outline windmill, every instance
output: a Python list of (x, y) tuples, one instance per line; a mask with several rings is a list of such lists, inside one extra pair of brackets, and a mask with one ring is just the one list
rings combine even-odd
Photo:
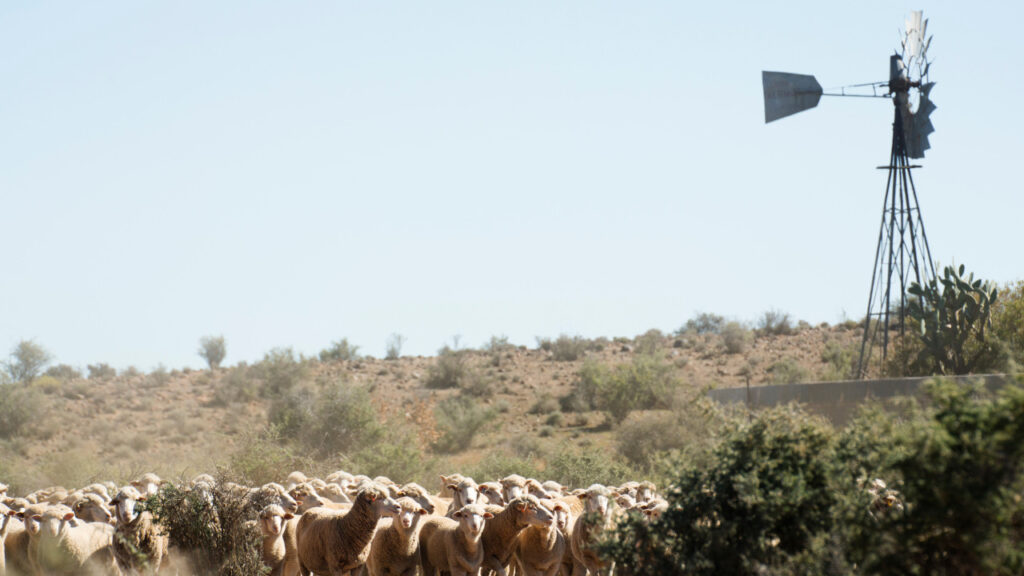
[(927, 20), (922, 20), (922, 11), (914, 11), (906, 22), (899, 51), (890, 56), (888, 81), (845, 86), (832, 92), (825, 92), (814, 76), (768, 71), (762, 72), (766, 123), (815, 107), (823, 96), (885, 98), (892, 99), (894, 110), (889, 164), (877, 167), (888, 173), (871, 284), (856, 377), (863, 378), (869, 368), (873, 349), (880, 346), (879, 365), (883, 364), (888, 354), (891, 332), (897, 330), (901, 336), (905, 333), (908, 285), (912, 282), (925, 283), (936, 276), (911, 171), (919, 166), (909, 161), (922, 158), (929, 147), (928, 137), (934, 130), (929, 117), (936, 107), (929, 98), (934, 82), (929, 81), (929, 62), (926, 54), (932, 38), (926, 35)]

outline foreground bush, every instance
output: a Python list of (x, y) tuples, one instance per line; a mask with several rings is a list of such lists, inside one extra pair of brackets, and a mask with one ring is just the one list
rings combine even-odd
[(257, 524), (245, 522), (254, 519), (258, 511), (268, 503), (257, 498), (246, 499), (224, 488), (223, 481), (213, 490), (190, 490), (167, 484), (147, 505), (171, 539), (172, 547), (184, 555), (197, 575), (248, 576), (269, 574), (271, 570), (263, 565), (261, 557), (261, 535)]

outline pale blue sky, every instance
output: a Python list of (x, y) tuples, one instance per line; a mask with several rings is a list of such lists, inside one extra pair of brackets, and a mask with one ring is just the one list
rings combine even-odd
[(915, 179), (934, 256), (1003, 283), (1023, 277), (1019, 251), (1024, 203), (1016, 175), (1024, 131), (1021, 111), (1022, 2), (971, 7), (961, 2), (730, 3), (632, 2), (175, 2), (3, 2), (0, 10), (0, 350), (32, 337), (70, 365), (200, 366), (195, 350), (200, 336), (223, 333), (229, 344), (228, 363), (255, 360), (278, 345), (311, 355), (343, 336), (379, 357), (390, 332), (405, 334), (407, 354), (432, 354), (455, 334), (472, 347), (499, 333), (531, 346), (538, 335), (632, 336), (653, 327), (671, 331), (699, 310), (750, 321), (771, 307), (814, 323), (864, 315), (883, 196), (892, 112), (889, 100), (825, 99), (817, 109), (768, 125), (763, 124), (761, 69), (815, 74), (825, 87), (884, 80), (905, 19), (916, 8), (930, 20), (935, 135)]

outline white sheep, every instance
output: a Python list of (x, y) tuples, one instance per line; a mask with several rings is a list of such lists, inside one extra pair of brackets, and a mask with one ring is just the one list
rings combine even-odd
[(571, 550), (575, 561), (574, 576), (581, 576), (584, 569), (593, 574), (606, 574), (611, 567), (604, 562), (593, 548), (594, 542), (599, 534), (611, 527), (611, 509), (609, 500), (613, 497), (613, 492), (602, 485), (594, 484), (584, 490), (578, 490), (572, 493), (585, 502), (584, 512), (576, 519), (571, 540)]
[(453, 497), (445, 516), (451, 518), (456, 511), (467, 505), (476, 503), (479, 497), (479, 493), (477, 483), (471, 478), (465, 477), (457, 483), (449, 484), (448, 487)]
[(486, 482), (478, 484), (479, 494), (487, 499), (486, 504), (498, 506), (504, 506), (506, 502), (505, 501), (501, 484), (497, 482)]
[(514, 499), (526, 493), (526, 478), (517, 474), (511, 474), (500, 480), (503, 490), (503, 496), (506, 502), (510, 502)]
[(452, 576), (464, 576), (477, 575), (484, 561), (484, 549), (482, 538), (485, 527), (485, 522), (494, 516), (484, 506), (473, 504), (462, 508), (453, 514), (453, 518), (431, 517), (421, 530), (421, 557), (424, 576), (439, 576), (443, 573), (448, 573)]
[(98, 522), (108, 524), (112, 523), (113, 516), (107, 502), (98, 495), (94, 493), (84, 493), (79, 496), (77, 500), (69, 504), (77, 517), (86, 522)]
[[(8, 532), (12, 524), (17, 521), (13, 519), (15, 512), (3, 504), (0, 504), (0, 574), (6, 574), (6, 562), (5, 543)], [(2, 486), (6, 491), (6, 484)]]
[(129, 572), (148, 571), (157, 572), (168, 553), (169, 539), (156, 525), (150, 512), (142, 509), (138, 504), (148, 497), (129, 485), (119, 491), (111, 503), (115, 510), (116, 524), (112, 546), (115, 557), (120, 568)]
[(284, 540), (285, 523), (294, 517), (278, 505), (272, 504), (263, 508), (259, 515), (259, 525), (262, 536), (262, 562), (271, 569), (270, 576), (281, 576), (284, 572), (286, 556), (286, 548)]
[(130, 484), (137, 489), (142, 494), (149, 496), (153, 496), (157, 495), (161, 486), (164, 483), (159, 476), (154, 473), (150, 472), (144, 474)]
[(349, 576), (364, 565), (369, 552), (370, 544), (377, 529), (378, 520), (383, 516), (393, 516), (399, 513), (400, 507), (389, 495), (385, 488), (371, 483), (362, 489), (357, 495), (350, 511), (344, 514), (324, 508), (314, 508), (302, 515), (297, 525), (297, 544), (300, 573), (304, 576), (314, 573), (318, 575)]
[(411, 497), (403, 496), (396, 501), (402, 509), (397, 516), (390, 520), (383, 520), (373, 539), (366, 565), (369, 576), (415, 576), (420, 565), (419, 548), (419, 537), (420, 519), (429, 512)]
[(112, 572), (116, 573), (117, 569), (111, 547), (114, 528), (109, 525), (97, 523), (81, 523), (75, 518), (72, 510), (65, 505), (50, 506), (41, 514), (34, 514), (30, 519), (33, 525), (38, 524), (38, 528), (29, 529), (30, 539), (29, 550), (31, 563), (36, 567), (36, 574), (59, 574), (106, 573)]

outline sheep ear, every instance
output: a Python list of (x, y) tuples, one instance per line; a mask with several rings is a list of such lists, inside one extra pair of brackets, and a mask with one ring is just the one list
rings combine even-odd
[(621, 493), (617, 491), (612, 491), (611, 494), (612, 497), (617, 497), (621, 496)]
[(43, 518), (42, 517), (41, 515), (37, 514), (31, 517), (32, 520), (36, 522), (41, 522)]
[(527, 504), (523, 502), (519, 502), (516, 506), (517, 511), (522, 512), (526, 510), (527, 506)]
[(486, 519), (490, 519), (494, 517), (492, 513), (488, 512), (485, 512), (482, 517)]
[(553, 511), (558, 511), (560, 510), (564, 512), (566, 509), (563, 505), (559, 504), (557, 504), (553, 507)]
[(452, 516), (455, 518), (461, 518), (463, 515), (460, 510), (453, 513)]
[(73, 519), (75, 517), (73, 513), (67, 513), (63, 516), (63, 520), (65, 521), (69, 521)]
[(425, 515), (428, 513), (426, 509), (422, 508), (421, 508), (416, 512), (420, 515)]
[(378, 499), (377, 494), (371, 492), (367, 494), (367, 497), (370, 502), (374, 502)]
[(295, 517), (290, 513), (284, 513), (286, 514), (282, 517), (286, 520), (289, 520)]

